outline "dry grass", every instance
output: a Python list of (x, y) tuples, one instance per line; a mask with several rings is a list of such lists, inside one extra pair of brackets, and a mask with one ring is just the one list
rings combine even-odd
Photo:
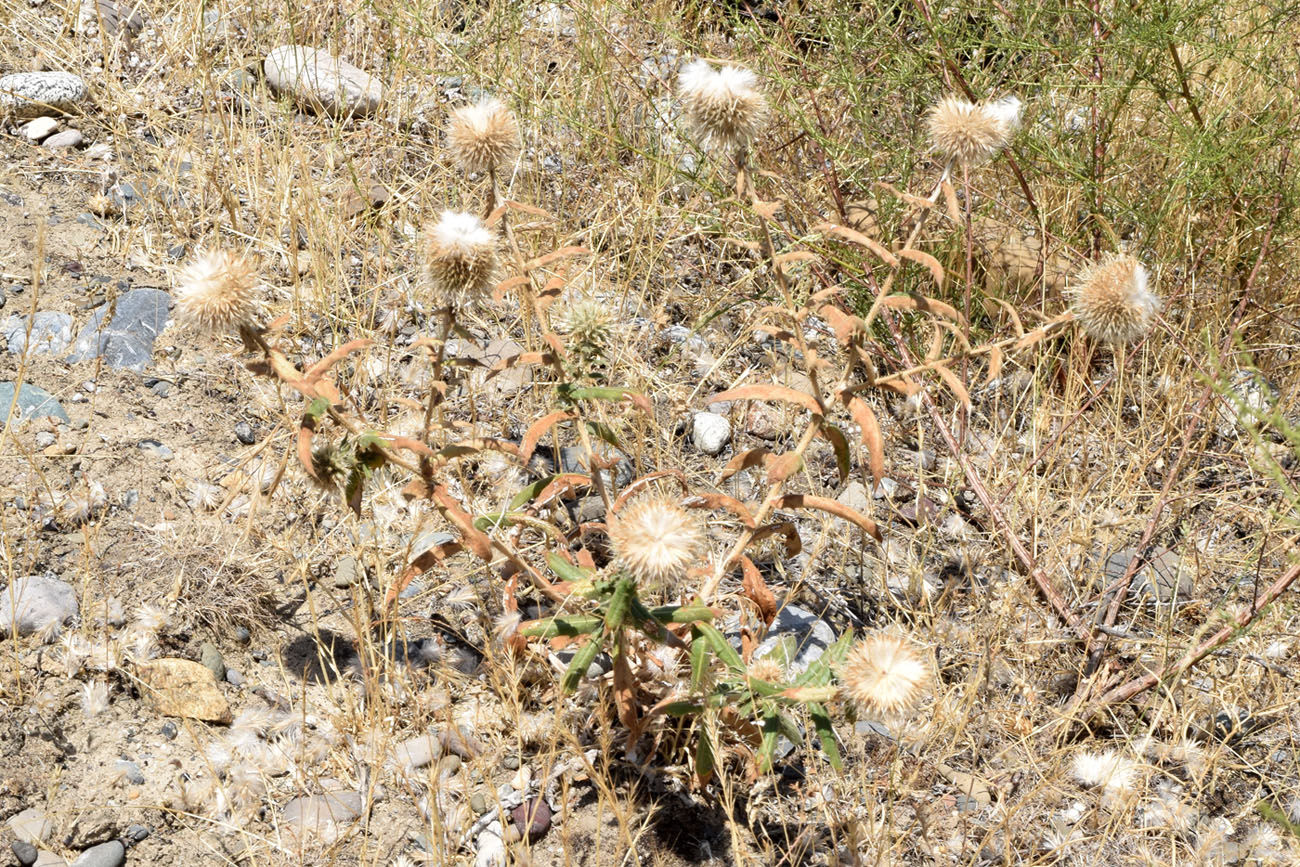
[[(770, 489), (761, 466), (719, 479), (728, 456), (753, 447), (807, 451), (787, 491), (834, 498), (846, 492), (829, 441), (800, 442), (810, 415), (785, 403), (734, 402), (732, 452), (709, 459), (690, 444), (690, 416), (726, 388), (767, 382), (806, 390), (808, 348), (842, 366), (844, 349), (821, 314), (784, 342), (756, 332), (831, 285), (844, 312), (865, 317), (880, 285), (936, 297), (966, 314), (963, 339), (983, 346), (1052, 320), (1067, 306), (1056, 271), (1123, 249), (1145, 262), (1164, 305), (1157, 327), (1136, 345), (1110, 350), (1058, 320), (1045, 340), (1011, 353), (992, 385), (987, 352), (948, 365), (973, 396), (969, 414), (935, 373), (920, 374), (935, 410), (881, 388), (865, 392), (885, 441), (885, 474), (904, 491), (865, 503), (883, 541), (826, 512), (780, 508), (803, 540), (794, 557), (773, 537), (748, 550), (775, 596), (819, 612), (838, 634), (884, 626), (908, 632), (936, 675), (918, 711), (872, 723), (833, 703), (844, 768), (831, 767), (804, 712), (805, 742), (761, 773), (752, 719), (656, 716), (632, 745), (608, 677), (563, 696), (547, 642), (512, 643), (510, 605), (526, 620), (551, 612), (547, 598), (465, 552), (427, 570), (391, 613), (383, 601), (435, 531), (462, 535), (428, 499), (401, 496), (410, 475), (391, 465), (369, 479), (359, 516), (313, 484), (294, 455), (302, 395), (237, 363), (237, 342), (168, 331), (151, 374), (176, 384), (167, 404), (139, 397), (129, 375), (24, 358), (23, 375), (99, 383), (73, 455), (43, 454), (34, 425), (3, 431), (3, 557), (10, 578), (55, 569), (83, 594), (77, 639), (130, 657), (137, 607), (156, 603), (169, 615), (152, 653), (193, 658), (211, 640), (249, 682), (226, 693), (245, 718), (231, 729), (187, 723), (173, 745), (147, 743), (177, 765), (152, 770), (140, 796), (57, 748), (59, 737), (92, 751), (97, 727), (159, 729), (125, 661), (68, 674), (35, 639), (8, 639), (0, 659), (0, 703), (41, 746), (0, 760), (5, 812), (40, 804), (63, 821), (94, 806), (158, 829), (131, 858), (178, 862), (392, 864), (400, 854), (442, 865), (473, 860), (473, 794), (492, 802), (526, 768), (562, 816), (540, 844), (512, 846), (517, 863), (966, 864), (1292, 863), (1300, 856), (1293, 590), (1181, 676), (1116, 702), (1106, 692), (1178, 660), (1249, 604), (1295, 560), (1295, 414), (1296, 176), (1287, 146), (1295, 100), (1294, 17), (1262, 4), (1195, 4), (1157, 14), (1106, 8), (1100, 40), (1085, 8), (1042, 2), (939, 11), (917, 4), (802, 3), (800, 14), (766, 22), (713, 3), (458, 4), (418, 0), (279, 5), (256, 1), (204, 7), (147, 3), (151, 23), (132, 41), (75, 35), (75, 2), (6, 10), (5, 69), (66, 68), (94, 82), (94, 104), (75, 124), (114, 151), (112, 162), (49, 158), (10, 140), (0, 182), (69, 215), (120, 178), (169, 186), (76, 247), (3, 263), (33, 286), (20, 303), (72, 311), (81, 300), (56, 264), (73, 257), (170, 289), (173, 247), (225, 246), (258, 256), (277, 323), (270, 337), (301, 369), (357, 337), (377, 340), (334, 368), (346, 413), (385, 433), (420, 438), (434, 370), (414, 339), (438, 336), (441, 320), (421, 276), (418, 233), (445, 209), (482, 212), (492, 180), (465, 176), (445, 148), (448, 112), (491, 93), (517, 114), (523, 150), (495, 180), (503, 197), (545, 212), (511, 211), (512, 264), (574, 245), (554, 313), (585, 297), (607, 305), (616, 327), (601, 376), (649, 397), (651, 412), (593, 401), (586, 417), (612, 426), (637, 473), (677, 471), (693, 493), (723, 492), (758, 511)], [(673, 89), (680, 64), (699, 56), (753, 67), (773, 112), (750, 157), (752, 191), (782, 207), (769, 219), (737, 187), (727, 155), (698, 150), (681, 124)], [(288, 40), (325, 48), (382, 78), (389, 96), (378, 117), (344, 122), (303, 114), (244, 71)], [(1022, 97), (1025, 124), (1005, 156), (954, 179), (920, 228), (914, 199), (929, 193), (943, 169), (926, 151), (925, 108), (968, 87), (970, 98)], [(464, 371), (433, 445), (482, 437), (515, 437), (560, 405), (549, 370), (514, 379)], [(1105, 631), (1109, 555), (1134, 547), (1176, 551), (1192, 584), (1185, 604), (1121, 607)], [(291, 797), (337, 788), (364, 792), (370, 817), (324, 850), (302, 850), (278, 821)], [(481, 455), (438, 476), (471, 516), (500, 514), (537, 471)], [(933, 316), (899, 309), (875, 319), (859, 343), (882, 375), (908, 368), (930, 348)], [(521, 293), (458, 311), (456, 323), (480, 341), (507, 338), (539, 351), (545, 326)], [(910, 235), (946, 272), (943, 288), (912, 263), (892, 275), (880, 257), (817, 228), (826, 221), (853, 225), (895, 250)], [(760, 594), (712, 563), (691, 576), (724, 621), (759, 625)], [(474, 732), (482, 751), (413, 771), (396, 758), (398, 743), (459, 724)], [(1280, 393), (1271, 428), (1234, 424), (1226, 382), (1244, 368), (1259, 369)], [(536, 516), (602, 559), (602, 499), (594, 489), (580, 503)], [(673, 661), (637, 646), (639, 713), (684, 686)], [(701, 511), (716, 559), (746, 535), (734, 513)], [(88, 721), (68, 690), (74, 680), (112, 683), (110, 709)], [(90, 481), (105, 485), (111, 503), (80, 523), (56, 515)], [(141, 466), (133, 442), (164, 429), (179, 456), (172, 466)], [(546, 535), (492, 531), (528, 563), (542, 563)], [(1089, 634), (1094, 657), (1035, 585), (1033, 566)], [(718, 746), (716, 773), (702, 783), (697, 748), (703, 734)], [(64, 788), (16, 781), (67, 763)], [(871, 483), (868, 450), (853, 445), (851, 481)], [(777, 279), (770, 253), (813, 252)], [(234, 418), (254, 423), (256, 445), (233, 444)], [(870, 199), (875, 219), (855, 223), (853, 203)], [(1096, 772), (1108, 750), (1132, 770)], [(576, 429), (541, 442), (581, 448)], [(360, 566), (335, 582), (344, 557)]]

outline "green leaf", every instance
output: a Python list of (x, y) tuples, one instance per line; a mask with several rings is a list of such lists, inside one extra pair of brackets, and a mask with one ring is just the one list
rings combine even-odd
[(557, 477), (553, 475), (548, 475), (522, 488), (510, 501), (509, 510), (513, 511), (534, 500)]
[(706, 783), (711, 776), (716, 764), (716, 752), (706, 722), (702, 719), (698, 728), (698, 737), (695, 756), (695, 769), (697, 779), (702, 783)]
[(764, 711), (762, 722), (762, 737), (758, 757), (758, 765), (761, 772), (770, 773), (773, 767), (775, 752), (781, 730), (780, 715), (770, 708)]
[(739, 654), (727, 641), (720, 631), (710, 624), (702, 622), (698, 622), (693, 625), (692, 629), (698, 639), (703, 638), (723, 662), (734, 671), (743, 672), (746, 668)]
[(822, 686), (829, 685), (833, 678), (833, 669), (841, 663), (851, 648), (854, 636), (852, 632), (846, 632), (834, 643), (815, 661), (792, 682), (797, 686)]
[(708, 606), (698, 605), (694, 606), (661, 606), (651, 609), (649, 613), (657, 621), (661, 623), (691, 623), (704, 620), (711, 620), (715, 614)]
[(614, 432), (608, 425), (594, 421), (587, 421), (586, 423), (589, 431), (599, 439), (616, 448), (622, 448), (618, 438)]
[(375, 448), (390, 448), (390, 443), (374, 431), (367, 431), (357, 438), (355, 446), (357, 452), (368, 451)]
[(600, 651), (603, 644), (604, 632), (599, 635), (595, 635), (577, 651), (566, 669), (562, 679), (562, 688), (565, 693), (573, 693)]
[(679, 717), (698, 713), (705, 709), (704, 705), (697, 702), (683, 700), (670, 703), (663, 707), (663, 712), (668, 715)]
[(558, 636), (574, 637), (592, 633), (602, 625), (604, 619), (597, 615), (573, 615), (565, 617), (554, 617), (531, 625), (520, 630), (520, 634), (531, 637), (547, 639)]
[(702, 639), (698, 632), (690, 648), (691, 666), (691, 688), (696, 689), (700, 688), (708, 668), (709, 656), (708, 652), (709, 648), (708, 642)]
[(616, 632), (621, 629), (627, 617), (633, 601), (637, 598), (635, 580), (625, 577), (617, 581), (610, 599), (605, 617), (608, 629), (612, 632)]
[(842, 770), (842, 762), (832, 724), (828, 713), (825, 707), (818, 703), (809, 703), (808, 708), (817, 736), (830, 764), (836, 770)]
[(551, 570), (562, 580), (576, 583), (584, 581), (592, 577), (596, 572), (581, 568), (571, 563), (555, 552), (548, 552), (546, 559)]
[(328, 411), (330, 407), (330, 401), (323, 397), (315, 397), (309, 404), (306, 410), (306, 414), (318, 419), (324, 416)]
[(475, 518), (473, 523), (476, 529), (485, 532), (496, 528), (508, 522), (510, 512), (500, 512), (483, 515)]

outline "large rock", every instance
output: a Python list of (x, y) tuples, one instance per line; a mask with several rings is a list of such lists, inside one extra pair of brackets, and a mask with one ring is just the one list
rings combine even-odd
[(54, 418), (66, 423), (70, 419), (61, 404), (47, 391), (39, 387), (25, 383), (18, 390), (16, 405), (14, 399), (15, 384), (11, 382), (0, 382), (0, 417), (7, 421), (11, 403), (19, 419), (24, 420), (35, 418)]
[(282, 45), (270, 51), (262, 64), (266, 79), (275, 92), (290, 95), (302, 105), (314, 111), (338, 117), (371, 115), (378, 109), (383, 99), (383, 85), (364, 71), (321, 50), (295, 45)]
[(155, 289), (142, 288), (129, 291), (95, 310), (90, 319), (78, 335), (68, 361), (92, 360), (101, 357), (112, 367), (143, 371), (151, 361), (155, 338), (168, 323), (171, 298), (168, 293)]
[(0, 635), (8, 635), (16, 628), (19, 635), (27, 635), (44, 630), (57, 628), (78, 614), (79, 608), (75, 589), (69, 584), (51, 576), (34, 575), (17, 579), (11, 586), (0, 592)]
[(71, 111), (87, 99), (89, 92), (86, 83), (79, 77), (65, 71), (16, 73), (0, 77), (0, 117), (24, 119)]
[(30, 329), (27, 316), (9, 316), (0, 327), (6, 340), (9, 353), (22, 354), (30, 347), (31, 354), (58, 354), (66, 349), (72, 338), (72, 318), (68, 313), (46, 311), (35, 313), (31, 318)]
[(139, 667), (140, 683), (159, 714), (229, 724), (233, 718), (229, 705), (216, 683), (212, 671), (200, 663), (177, 658), (161, 658)]
[(286, 804), (281, 818), (281, 828), (302, 845), (316, 844), (329, 845), (337, 841), (359, 819), (364, 809), (364, 801), (360, 793), (349, 791), (336, 791), (318, 795), (312, 795), (295, 798)]

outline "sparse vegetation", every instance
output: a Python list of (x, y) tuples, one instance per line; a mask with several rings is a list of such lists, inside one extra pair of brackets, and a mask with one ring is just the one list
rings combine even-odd
[[(119, 838), (130, 861), (278, 864), (1286, 864), (1300, 857), (1295, 698), (1297, 374), (1293, 367), (1297, 176), (1292, 159), (1299, 8), (1275, 4), (1061, 5), (1057, 0), (938, 8), (925, 3), (429, 3), (422, 0), (177, 7), (103, 0), (7, 10), (6, 71), (67, 70), (92, 84), (70, 119), (90, 148), (42, 150), (9, 118), (0, 152), (5, 308), (15, 319), (0, 380), (40, 385), (68, 406), (69, 420), (11, 418), (0, 433), (6, 614), (26, 576), (54, 574), (76, 591), (77, 616), (8, 628), (0, 658), (0, 811), (41, 808), (57, 830), (40, 844), (65, 856)], [(167, 289), (175, 304), (146, 369), (42, 354), (35, 313), (117, 308), (135, 287)], [(296, 100), (262, 58), (288, 44), (348, 60), (375, 81)]]

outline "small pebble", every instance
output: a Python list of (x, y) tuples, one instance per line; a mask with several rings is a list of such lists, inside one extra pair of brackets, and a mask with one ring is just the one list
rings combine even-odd
[(86, 850), (72, 862), (71, 867), (118, 867), (125, 862), (125, 848), (120, 841), (114, 840), (91, 847)]
[(130, 842), (138, 843), (149, 837), (151, 833), (151, 827), (141, 824), (131, 824), (126, 829), (123, 836), (124, 839)]
[(458, 755), (445, 755), (438, 762), (438, 775), (441, 777), (449, 777), (455, 775), (460, 769), (463, 760)]
[(72, 149), (81, 147), (84, 143), (84, 136), (79, 130), (69, 129), (50, 136), (43, 141), (42, 146), (48, 149)]
[(115, 766), (119, 773), (130, 783), (134, 785), (143, 785), (146, 781), (142, 770), (136, 762), (121, 759), (116, 761)]
[(170, 721), (166, 721), (161, 728), (161, 734), (169, 740), (173, 740), (177, 737), (178, 729), (175, 723)]
[(487, 812), (488, 807), (486, 798), (482, 792), (475, 792), (471, 797), (470, 802), (471, 810), (476, 816), (480, 816)]
[(174, 456), (173, 451), (167, 446), (156, 440), (150, 439), (146, 439), (139, 442), (139, 448), (147, 453), (164, 461), (170, 461)]
[(250, 424), (245, 421), (239, 421), (234, 428), (234, 435), (240, 443), (247, 445), (252, 445), (257, 441), (253, 430)]
[(227, 670), (222, 655), (216, 646), (210, 642), (204, 642), (200, 648), (200, 660), (204, 666), (213, 672), (214, 679), (219, 682), (226, 678)]
[(552, 812), (548, 804), (541, 797), (533, 797), (521, 804), (512, 811), (511, 818), (519, 832), (531, 842), (535, 842), (545, 835), (550, 828), (552, 817)]
[(225, 680), (233, 686), (239, 687), (243, 685), (245, 681), (244, 676), (238, 670), (227, 667)]
[(25, 841), (19, 840), (14, 840), (11, 844), (11, 848), (17, 860), (22, 867), (29, 867), (36, 861), (38, 854), (36, 847)]
[(517, 770), (520, 766), (521, 762), (518, 756), (510, 754), (503, 759), (502, 764), (505, 769), (512, 770)]
[(235, 628), (233, 635), (235, 641), (240, 644), (247, 644), (251, 639), (251, 632), (245, 627), (241, 626)]

